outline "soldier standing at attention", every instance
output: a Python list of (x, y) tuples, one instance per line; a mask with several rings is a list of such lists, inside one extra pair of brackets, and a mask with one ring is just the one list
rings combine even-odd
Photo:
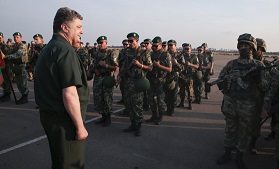
[[(14, 64), (13, 68), (12, 69), (13, 73), (15, 74), (16, 82), (18, 89), (22, 95), (22, 97), (18, 100), (16, 100), (16, 104), (23, 104), (28, 103), (28, 95), (29, 91), (28, 87), (27, 78), (26, 64), (28, 60), (27, 45), (23, 44), (22, 41), (22, 37), (21, 33), (17, 32), (16, 31), (13, 35), (15, 43), (12, 51), (10, 55), (5, 55), (5, 60)], [(7, 85), (3, 87), (4, 89), (4, 94), (1, 98), (1, 101), (6, 101), (10, 100), (11, 94), (10, 88), (8, 83), (3, 83), (3, 84)]]
[(178, 58), (179, 54), (176, 49), (176, 45), (177, 45), (176, 41), (172, 39), (168, 41), (168, 51), (171, 56), (172, 64), (172, 69), (171, 73), (168, 73), (166, 82), (167, 81), (165, 89), (165, 102), (167, 106), (167, 109), (165, 113), (166, 114), (170, 116), (172, 116), (175, 114), (174, 109), (177, 99), (178, 86), (179, 74), (183, 69), (185, 62), (184, 58), (183, 57), (179, 57)]
[(196, 55), (192, 54), (192, 49), (191, 44), (187, 43), (184, 43), (182, 44), (183, 50), (179, 56), (177, 57), (181, 58), (180, 57), (184, 58), (184, 62), (185, 62), (183, 70), (180, 74), (179, 77), (179, 81), (180, 93), (179, 91), (181, 101), (179, 105), (176, 107), (184, 107), (184, 103), (186, 95), (185, 90), (187, 93), (187, 97), (189, 105), (188, 104), (188, 109), (194, 109), (192, 108), (192, 104), (193, 92), (194, 92), (193, 87), (193, 77), (199, 66), (199, 61)]
[(101, 124), (105, 127), (109, 126), (111, 123), (111, 113), (112, 113), (111, 109), (113, 98), (113, 88), (115, 84), (114, 73), (117, 70), (118, 66), (117, 56), (118, 56), (116, 52), (110, 49), (108, 49), (107, 45), (108, 41), (106, 36), (100, 36), (97, 40), (99, 47), (96, 57), (94, 59), (93, 66), (94, 64), (93, 69), (90, 69), (95, 73), (93, 89), (94, 103), (95, 108), (102, 116), (100, 120), (95, 123), (97, 124)]
[[(148, 39), (144, 39), (144, 42), (147, 54), (151, 56), (152, 51), (151, 46), (152, 48), (152, 43), (151, 39), (147, 38)], [(145, 91), (144, 92), (144, 97), (143, 110), (145, 111), (149, 111), (150, 109), (149, 101), (148, 98), (148, 94), (147, 90)]]
[(83, 66), (85, 69), (86, 70), (87, 70), (90, 62), (89, 60), (89, 56), (87, 51), (86, 48), (81, 47), (81, 46), (80, 42), (77, 43), (73, 45), (75, 46), (73, 46), (75, 49), (77, 54), (80, 58), (83, 64)]
[[(239, 169), (246, 169), (245, 165), (243, 161), (243, 153), (247, 151), (249, 147), (250, 135), (250, 131), (251, 119), (253, 114), (256, 110), (256, 94), (255, 90), (260, 89), (264, 91), (268, 89), (268, 80), (266, 77), (265, 71), (260, 69), (260, 68), (264, 67), (263, 63), (257, 60), (253, 59), (253, 53), (257, 50), (257, 46), (256, 39), (250, 34), (245, 33), (239, 36), (237, 46), (240, 56), (236, 59), (229, 61), (224, 68), (220, 72), (219, 78), (226, 78), (224, 77), (237, 74), (241, 75), (237, 79), (233, 80), (228, 79), (218, 84), (219, 89), (221, 90), (224, 95), (221, 109), (223, 114), (224, 114), (226, 123), (224, 144), (225, 148), (225, 154), (217, 159), (216, 163), (219, 165), (225, 164), (227, 162), (231, 159), (231, 152), (236, 149), (237, 152), (236, 157), (236, 163)], [(267, 116), (266, 111), (262, 111), (261, 114), (262, 117)], [(255, 70), (262, 70), (255, 73), (250, 71)]]
[(162, 45), (162, 41), (161, 37), (157, 36), (152, 41), (152, 47), (153, 53), (152, 51), (151, 58), (153, 63), (153, 67), (151, 72), (148, 73), (148, 78), (150, 82), (150, 89), (148, 90), (149, 96), (150, 110), (151, 108), (152, 114), (152, 115), (150, 119), (146, 120), (146, 122), (155, 122), (156, 125), (160, 125), (162, 121), (163, 117), (163, 113), (165, 112), (165, 97), (164, 86), (166, 82), (167, 74), (171, 72), (172, 70), (171, 56), (168, 52), (163, 50)]
[(32, 81), (33, 81), (35, 67), (36, 65), (36, 63), (40, 53), (44, 47), (45, 45), (43, 40), (43, 36), (40, 34), (35, 34), (33, 37), (34, 41), (34, 43), (32, 46), (31, 44), (31, 48), (29, 56), (29, 70), (28, 68), (29, 80)]
[[(135, 136), (141, 136), (141, 126), (143, 118), (143, 92), (138, 90), (136, 87), (136, 82), (140, 79), (145, 77), (147, 71), (152, 71), (152, 64), (150, 55), (146, 51), (139, 47), (139, 36), (136, 32), (132, 32), (127, 35), (129, 46), (126, 51), (124, 55), (125, 59), (124, 63), (118, 75), (118, 82), (125, 78), (125, 83), (124, 90), (125, 88), (124, 96), (125, 108), (129, 112), (130, 116), (131, 124), (128, 128), (123, 130), (125, 132), (130, 132), (135, 131)], [(124, 72), (125, 70), (126, 74), (120, 74)]]
[[(214, 67), (213, 53), (210, 51), (209, 50), (207, 43), (204, 43), (200, 46), (203, 46), (204, 50), (204, 58), (203, 65), (204, 63), (203, 68), (203, 88), (205, 88), (205, 84), (210, 80), (210, 76), (213, 75), (214, 71), (213, 69)], [(209, 99), (208, 94), (209, 93), (205, 92), (205, 97), (203, 98), (208, 99)]]
[[(125, 58), (124, 60), (124, 56), (125, 50), (129, 47), (128, 40), (129, 39), (124, 39), (122, 42), (123, 48), (119, 51), (118, 60), (119, 64), (118, 62), (120, 68), (122, 67), (122, 63), (123, 65)], [(124, 84), (125, 82), (123, 78), (120, 84), (119, 83), (122, 98), (116, 103), (120, 104), (124, 104)], [(124, 113), (124, 110), (123, 111)]]
[(203, 79), (202, 79), (203, 77), (202, 68), (204, 65), (204, 48), (201, 46), (200, 45), (197, 49), (198, 51), (198, 55), (197, 55), (199, 62), (199, 68), (195, 71), (194, 76), (193, 86), (194, 90), (195, 100), (192, 102), (195, 103), (201, 104), (202, 87), (203, 83), (202, 85)]
[(52, 169), (84, 169), (85, 161), (85, 139), (89, 136), (84, 124), (89, 97), (89, 90), (86, 78), (86, 73), (81, 62), (72, 46), (80, 41), (80, 37), (82, 33), (82, 16), (77, 12), (66, 7), (58, 9), (58, 10), (54, 18), (53, 27), (53, 34), (52, 38), (41, 53), (37, 61), (37, 65), (35, 71), (34, 89), (35, 93), (35, 100), (39, 107), (41, 123), (44, 129), (48, 139), (52, 162)]

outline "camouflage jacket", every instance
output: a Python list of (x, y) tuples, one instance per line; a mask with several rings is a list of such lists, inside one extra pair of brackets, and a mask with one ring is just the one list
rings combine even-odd
[(99, 72), (101, 76), (106, 75), (104, 76), (110, 75), (113, 71), (107, 68), (103, 67), (99, 65), (99, 61), (105, 61), (106, 64), (113, 66), (118, 66), (117, 55), (117, 53), (113, 50), (107, 48), (103, 50), (98, 50), (96, 57), (95, 56), (93, 64), (94, 70), (97, 70)]
[(78, 55), (82, 62), (85, 69), (86, 70), (90, 63), (89, 56), (89, 55), (86, 49), (84, 48), (80, 48), (76, 50), (77, 55)]
[(27, 63), (28, 61), (28, 52), (27, 45), (26, 45), (22, 43), (16, 43), (15, 45), (14, 43), (13, 49), (11, 53), (12, 54), (6, 55), (6, 59), (11, 60), (14, 64), (18, 64)]
[(46, 45), (44, 44), (39, 44), (35, 45), (33, 48), (32, 46), (28, 53), (29, 58), (29, 62), (37, 63), (36, 62), (41, 52)]
[(198, 58), (195, 54), (191, 54), (189, 57), (189, 55), (185, 53), (181, 53), (180, 56), (184, 58), (185, 62), (183, 72), (182, 70), (181, 74), (188, 77), (193, 75), (192, 74), (197, 70), (194, 68), (190, 67), (186, 65), (186, 62), (189, 62), (195, 65), (198, 65), (199, 67), (200, 63)]
[(259, 93), (267, 91), (269, 87), (269, 75), (268, 71), (262, 70), (258, 73), (253, 76), (249, 73), (252, 67), (260, 68), (265, 66), (262, 62), (261, 62), (252, 58), (249, 59), (246, 64), (240, 57), (236, 59), (229, 61), (226, 65), (221, 71), (219, 75), (219, 78), (230, 77), (228, 76), (237, 77), (229, 82), (225, 82), (224, 85), (225, 85), (223, 90), (224, 94), (230, 97), (242, 100), (251, 99), (256, 101), (257, 100), (261, 99)]
[[(146, 70), (140, 68), (132, 63), (132, 62), (134, 59), (139, 61), (142, 64), (147, 66), (151, 66), (152, 64), (150, 53), (145, 50), (144, 50), (140, 47), (139, 47), (135, 50), (128, 48), (123, 50), (123, 57), (125, 58), (123, 64), (123, 65), (120, 71), (120, 75), (123, 76), (124, 76), (124, 78), (132, 78), (137, 79), (142, 77), (146, 77)], [(123, 72), (127, 72), (124, 75), (123, 74)]]

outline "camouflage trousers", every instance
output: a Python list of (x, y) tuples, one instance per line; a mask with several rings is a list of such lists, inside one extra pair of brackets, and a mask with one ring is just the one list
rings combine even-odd
[(22, 95), (25, 94), (27, 95), (29, 92), (27, 80), (27, 76), (26, 65), (24, 64), (15, 64), (12, 66), (8, 66), (2, 71), (7, 71), (2, 75), (4, 75), (4, 84), (3, 82), (2, 86), (4, 90), (4, 93), (11, 93), (11, 88), (9, 83), (10, 77), (7, 76), (7, 72), (9, 72), (11, 70), (15, 75), (16, 83), (19, 91)]
[(201, 96), (202, 94), (203, 89), (202, 84), (203, 86), (203, 81), (199, 79), (195, 79), (194, 78), (193, 83), (194, 94), (196, 98)]
[(255, 101), (251, 100), (252, 99), (244, 100), (238, 100), (224, 95), (223, 102), (221, 109), (225, 117), (226, 126), (225, 129), (225, 138), (224, 143), (225, 147), (231, 147), (235, 146), (239, 151), (243, 152), (247, 152), (250, 141), (251, 118), (253, 113), (255, 110)]
[(95, 76), (94, 79), (93, 93), (94, 101), (94, 105), (96, 110), (101, 114), (109, 114), (111, 113), (111, 109), (113, 100), (113, 88), (107, 88), (103, 85), (103, 81), (105, 78), (105, 76)]
[(261, 128), (260, 124), (262, 120), (262, 118), (260, 116), (262, 109), (262, 105), (261, 103), (257, 103), (255, 107), (255, 110), (252, 115), (251, 120), (251, 137), (258, 138), (260, 135)]
[(175, 104), (177, 100), (178, 84), (179, 83), (175, 82), (176, 83), (174, 89), (170, 90), (172, 89), (166, 89), (165, 92), (165, 102), (168, 108), (174, 107)]
[(138, 122), (142, 122), (143, 116), (143, 92), (139, 92), (135, 90), (135, 85), (136, 79), (130, 78), (129, 78), (125, 80), (124, 91), (125, 89), (124, 96), (124, 104), (126, 109), (130, 114), (130, 118), (131, 120), (135, 120), (138, 124)]
[(150, 108), (152, 112), (164, 112), (165, 110), (166, 105), (165, 102), (164, 82), (163, 82), (158, 79), (152, 79), (154, 80), (150, 81), (150, 87), (148, 91), (149, 97)]
[(187, 91), (187, 98), (188, 100), (192, 99), (193, 95), (193, 81), (194, 80), (190, 79), (185, 81), (183, 80), (184, 81), (180, 80), (179, 82), (180, 92), (179, 91), (180, 97), (181, 99), (185, 99), (186, 93)]

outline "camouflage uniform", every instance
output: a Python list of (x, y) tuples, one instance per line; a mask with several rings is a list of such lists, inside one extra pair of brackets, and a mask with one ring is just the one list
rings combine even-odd
[[(201, 97), (203, 88), (202, 87), (203, 84), (201, 83), (203, 82), (202, 75), (202, 70), (200, 68), (194, 72), (193, 81), (193, 86), (195, 98), (196, 99), (192, 102), (200, 104), (201, 102)], [(205, 64), (203, 62), (205, 61), (204, 56), (205, 55), (197, 55), (197, 57), (199, 61), (199, 67), (201, 67)]]
[[(23, 98), (27, 98), (29, 92), (28, 87), (27, 78), (26, 63), (28, 60), (27, 45), (26, 45), (22, 43), (17, 44), (18, 43), (14, 44), (13, 51), (12, 49), (11, 54), (7, 55), (6, 56), (5, 60), (14, 64), (14, 65), (12, 68), (12, 72), (15, 74), (16, 82), (18, 89), (22, 95), (22, 97), (20, 100)], [(10, 88), (8, 83), (3, 83), (4, 93), (11, 93)], [(21, 103), (19, 102), (18, 102), (19, 104)]]
[[(181, 102), (179, 106), (180, 107), (184, 107), (184, 102), (186, 95), (185, 90), (187, 93), (187, 97), (189, 104), (189, 109), (192, 109), (192, 104), (191, 106), (193, 95), (193, 78), (194, 74), (196, 71), (196, 69), (190, 67), (184, 64), (184, 68), (182, 72), (180, 74), (179, 81), (180, 93), (179, 91)], [(199, 61), (196, 55), (192, 54), (189, 57), (189, 55), (185, 53), (181, 53), (181, 57), (183, 57), (185, 61), (185, 63), (188, 62), (193, 63), (191, 64), (199, 65)]]
[(115, 77), (114, 76), (114, 71), (111, 70), (105, 67), (100, 66), (99, 63), (101, 60), (106, 62), (106, 64), (113, 66), (118, 66), (117, 58), (117, 54), (112, 50), (107, 48), (103, 50), (99, 49), (97, 54), (93, 64), (94, 64), (94, 70), (99, 72), (99, 75), (95, 74), (93, 86), (94, 104), (96, 110), (101, 114), (102, 114), (102, 117), (109, 117), (110, 120), (112, 102), (113, 100), (113, 87), (109, 88), (105, 87), (103, 84), (103, 80), (108, 77), (111, 76)]
[[(170, 82), (174, 81), (175, 85), (173, 89), (172, 88), (170, 89), (167, 87), (165, 90), (165, 102), (167, 106), (166, 114), (170, 115), (171, 117), (174, 113), (174, 109), (177, 99), (178, 86), (179, 74), (182, 71), (185, 64), (184, 58), (179, 55), (178, 52), (173, 52), (169, 51), (171, 57), (176, 59), (178, 63), (177, 64), (172, 66), (172, 72), (167, 74), (167, 78), (166, 79), (167, 83), (172, 83)], [(178, 57), (179, 56), (181, 57)]]
[(133, 123), (133, 121), (137, 124), (141, 124), (143, 119), (143, 92), (138, 92), (135, 88), (135, 84), (137, 79), (144, 77), (146, 77), (146, 71), (137, 67), (136, 65), (132, 65), (129, 69), (129, 66), (131, 63), (133, 59), (134, 59), (138, 60), (141, 64), (149, 66), (153, 65), (152, 64), (150, 55), (145, 51), (147, 50), (143, 50), (139, 47), (136, 51), (130, 48), (126, 49), (124, 54), (125, 60), (123, 64), (123, 69), (128, 69), (127, 73), (123, 76), (125, 82), (124, 87), (125, 92), (124, 93), (124, 102), (126, 110), (130, 113), (130, 118)]
[(90, 59), (87, 51), (85, 48), (80, 47), (80, 48), (76, 50), (77, 55), (79, 56), (82, 62), (85, 69), (86, 70), (87, 70), (90, 63)]
[[(162, 120), (163, 114), (165, 110), (165, 94), (164, 89), (166, 81), (167, 72), (164, 71), (156, 67), (153, 67), (152, 71), (147, 73), (147, 78), (149, 79), (150, 83), (150, 89), (148, 90), (149, 98), (150, 108), (152, 112), (152, 116), (150, 120), (150, 122), (155, 120), (159, 124)], [(172, 67), (171, 59), (171, 55), (167, 52), (162, 49), (158, 51), (153, 51), (151, 55), (152, 62), (155, 61), (159, 61), (161, 65), (168, 67)]]
[[(38, 57), (40, 54), (40, 53), (44, 47), (46, 45), (44, 44), (36, 44), (38, 45), (31, 46), (31, 48), (28, 53), (29, 59), (29, 64), (28, 62), (29, 67), (28, 69), (28, 73), (34, 75), (34, 71)], [(30, 80), (33, 80), (33, 78), (32, 76)]]
[[(205, 51), (205, 54), (203, 60), (203, 66), (206, 67), (210, 68), (211, 64), (213, 64), (213, 55), (211, 51)], [(202, 81), (203, 84), (202, 86), (204, 91), (205, 87), (205, 84), (208, 83), (208, 82), (210, 79), (211, 72), (210, 71), (212, 70), (208, 69), (203, 69), (205, 70), (202, 70), (203, 74), (203, 78), (202, 80), (203, 82)], [(205, 98), (208, 99), (208, 94), (209, 93), (205, 92)]]

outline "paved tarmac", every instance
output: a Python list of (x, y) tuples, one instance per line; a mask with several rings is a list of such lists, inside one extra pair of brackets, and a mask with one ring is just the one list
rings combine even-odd
[[(129, 118), (117, 114), (124, 107), (115, 103), (121, 98), (119, 88), (114, 89), (114, 97), (112, 123), (109, 127), (103, 127), (93, 123), (100, 117), (94, 110), (92, 99), (92, 91), (86, 119), (86, 127), (89, 133), (86, 146), (86, 168), (89, 169), (236, 169), (237, 167), (233, 160), (222, 166), (215, 165), (216, 158), (223, 154), (223, 145), (225, 121), (220, 109), (222, 98), (222, 93), (218, 90), (217, 86), (213, 86), (208, 100), (202, 98), (202, 104), (193, 104), (193, 110), (189, 110), (185, 108), (175, 108), (176, 116), (164, 116), (162, 125), (158, 126), (144, 122), (142, 128), (143, 132), (141, 137), (136, 137), (131, 133), (123, 133), (122, 129), (127, 128), (130, 123)], [(20, 105), (16, 105), (13, 101), (0, 103), (0, 169), (51, 169), (51, 159), (47, 140), (39, 119), (39, 115), (34, 98), (33, 82), (29, 82), (30, 95), (28, 104)], [(262, 126), (262, 135), (256, 144), (260, 152), (256, 155), (245, 154), (244, 159), (248, 169), (275, 169), (274, 150), (274, 141), (266, 141), (262, 138), (269, 133), (269, 120)], [(221, 69), (228, 61), (237, 56), (214, 56), (215, 62), (215, 75), (211, 76), (211, 81), (216, 79)], [(150, 118), (151, 112), (144, 112), (144, 120)], [(18, 98), (20, 97), (15, 84), (13, 84)], [(92, 86), (92, 80), (88, 83)]]

